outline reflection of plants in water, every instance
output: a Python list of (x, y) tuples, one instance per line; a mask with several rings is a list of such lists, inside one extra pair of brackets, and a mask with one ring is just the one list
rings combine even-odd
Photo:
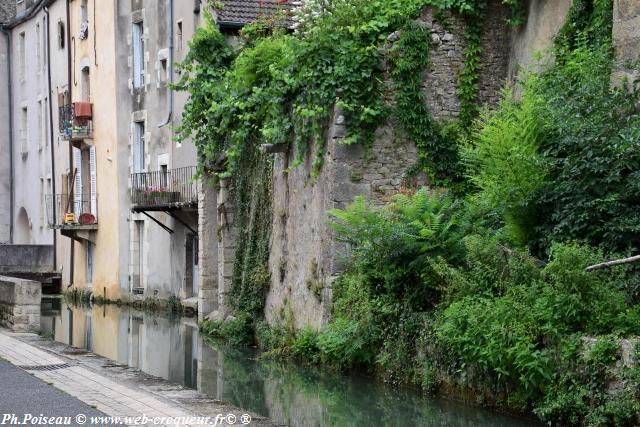
[(269, 414), (264, 399), (264, 388), (263, 379), (265, 375), (260, 365), (250, 360), (250, 350), (246, 349), (242, 351), (238, 349), (223, 347), (213, 339), (203, 335), (203, 342), (213, 348), (218, 357), (218, 364), (221, 368), (224, 383), (223, 392), (223, 396), (217, 396), (218, 398), (229, 401), (237, 406), (244, 408), (263, 414)]
[(442, 425), (462, 427), (481, 426), (504, 426), (525, 425), (478, 408), (445, 401), (435, 401), (412, 390), (374, 382), (368, 378), (357, 376), (346, 376), (312, 367), (302, 367), (290, 362), (283, 363), (270, 359), (260, 359), (258, 353), (247, 349), (242, 350), (226, 347), (213, 340), (204, 339), (218, 354), (224, 384), (224, 395), (219, 397), (241, 407), (249, 409), (269, 417), (276, 421), (292, 425), (351, 426), (379, 425), (390, 426), (429, 426)]
[(69, 303), (76, 306), (89, 306), (90, 304), (92, 293), (89, 289), (81, 289), (73, 287), (75, 288), (68, 289), (63, 293), (65, 300)]

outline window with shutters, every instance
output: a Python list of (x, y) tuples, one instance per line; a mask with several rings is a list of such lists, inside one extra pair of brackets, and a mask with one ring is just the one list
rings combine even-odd
[(133, 52), (133, 85), (135, 89), (144, 86), (145, 82), (144, 73), (145, 75), (144, 52), (144, 33), (143, 22), (138, 22), (133, 24), (132, 36)]
[(82, 201), (83, 183), (82, 152), (79, 148), (73, 147), (74, 171), (72, 175), (74, 200), (74, 204), (72, 212), (76, 213), (76, 215), (82, 214)]
[(89, 161), (90, 183), (90, 212), (97, 220), (97, 182), (96, 159), (96, 153), (95, 146), (90, 146), (89, 151)]
[(145, 127), (144, 122), (134, 122), (134, 130), (132, 151), (133, 169), (133, 173), (139, 173), (145, 171)]

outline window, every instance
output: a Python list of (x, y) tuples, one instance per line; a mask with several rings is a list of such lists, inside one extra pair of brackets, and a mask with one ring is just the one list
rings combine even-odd
[(42, 67), (42, 65), (41, 44), (40, 23), (36, 24), (36, 56), (36, 64), (37, 70), (39, 73)]
[(160, 167), (160, 183), (161, 187), (166, 189), (169, 181), (168, 178), (168, 168), (166, 164), (161, 164)]
[(159, 83), (165, 83), (168, 81), (167, 64), (167, 58), (162, 58), (164, 59), (160, 59), (160, 63), (159, 78), (158, 77)]
[(44, 218), (45, 194), (44, 177), (40, 177), (40, 200), (39, 213), (40, 226), (41, 228), (44, 224)]
[(183, 34), (182, 21), (177, 21), (177, 49), (178, 51), (182, 51), (183, 45)]
[(65, 31), (65, 26), (63, 21), (59, 20), (57, 23), (57, 27), (58, 47), (60, 49), (64, 49), (65, 45), (66, 34)]
[[(52, 181), (50, 177), (48, 177), (46, 186), (45, 191), (44, 191), (42, 200), (43, 212), (46, 210), (47, 212), (47, 216), (51, 215), (50, 214), (49, 208), (47, 205), (47, 195), (52, 195), (53, 193), (52, 185)], [(43, 219), (42, 223), (44, 224), (44, 212), (43, 215)], [(53, 202), (52, 200), (52, 205), (51, 209), (53, 209)]]
[(93, 277), (94, 255), (94, 244), (91, 242), (87, 242), (86, 251), (86, 258), (87, 262), (86, 277), (87, 287), (90, 288), (92, 287)]
[(88, 24), (88, 4), (87, 0), (82, 0), (80, 8), (81, 9), (80, 18), (80, 28), (79, 37), (82, 41), (88, 38), (89, 25)]
[(28, 129), (27, 131), (28, 112), (27, 107), (23, 107), (21, 112), (20, 127), (19, 132), (21, 152), (24, 156), (28, 151)]
[(43, 105), (42, 100), (38, 100), (38, 108), (37, 112), (38, 116), (38, 124), (37, 133), (38, 149), (42, 150), (44, 145), (43, 132)]
[(43, 116), (42, 124), (43, 146), (45, 147), (47, 146), (49, 142), (48, 137), (49, 139), (48, 126), (48, 118), (49, 120), (48, 111), (48, 99), (46, 96), (43, 100), (42, 109), (42, 118)]
[(42, 58), (41, 65), (43, 71), (46, 70), (47, 59), (46, 50), (48, 45), (47, 42), (47, 37), (50, 37), (47, 33), (46, 27), (44, 23), (45, 22), (43, 17), (43, 29), (42, 33), (41, 42), (42, 49), (41, 54)]
[(144, 58), (144, 33), (143, 22), (133, 23), (132, 35), (133, 53), (133, 88), (141, 88), (144, 84), (144, 75), (145, 71)]
[(82, 70), (81, 82), (82, 98), (83, 100), (88, 102), (91, 100), (90, 81), (90, 72), (89, 67), (84, 67)]
[(24, 82), (26, 77), (26, 37), (24, 32), (19, 34), (19, 59), (20, 81)]
[(132, 155), (133, 165), (133, 172), (138, 173), (143, 172), (145, 168), (145, 159), (144, 161), (145, 153), (145, 127), (143, 122), (134, 122), (133, 149)]

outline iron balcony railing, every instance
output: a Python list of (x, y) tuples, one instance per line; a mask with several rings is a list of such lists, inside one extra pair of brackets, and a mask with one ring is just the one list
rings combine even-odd
[(195, 177), (196, 173), (196, 166), (164, 170), (131, 174), (131, 185), (132, 205), (139, 207), (169, 207), (192, 206), (197, 205), (198, 189), (198, 181)]
[(61, 228), (87, 226), (96, 226), (98, 223), (97, 195), (93, 194), (83, 194), (78, 196), (65, 194), (46, 195), (47, 217), (49, 228)]
[[(90, 107), (79, 108), (76, 103), (72, 103), (72, 104), (59, 107), (59, 131), (61, 138), (68, 140), (92, 138), (93, 134), (93, 130), (91, 104), (85, 103), (84, 104)], [(80, 117), (76, 112), (81, 110)]]

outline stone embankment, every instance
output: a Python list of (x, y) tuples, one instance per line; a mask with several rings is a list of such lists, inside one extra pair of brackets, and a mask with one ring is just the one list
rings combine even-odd
[(4, 276), (0, 276), (0, 325), (10, 329), (16, 332), (39, 332), (40, 328), (40, 307), (42, 291), (40, 282), (23, 279)]

